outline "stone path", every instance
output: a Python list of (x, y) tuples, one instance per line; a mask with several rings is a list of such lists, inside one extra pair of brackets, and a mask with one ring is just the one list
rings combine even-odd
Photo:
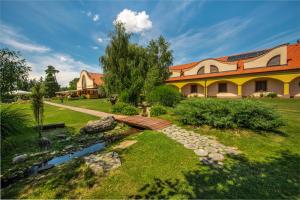
[(46, 102), (46, 104), (54, 106), (68, 109), (79, 112), (95, 116), (99, 117), (103, 117), (114, 116), (115, 119), (122, 118), (126, 117), (127, 116), (113, 114), (99, 111), (83, 108), (72, 106), (70, 106), (62, 104), (55, 103), (47, 101), (44, 101), (45, 104)]
[(168, 127), (161, 130), (160, 131), (169, 137), (182, 144), (188, 149), (193, 150), (195, 154), (199, 156), (200, 161), (205, 164), (217, 166), (222, 166), (226, 154), (236, 155), (240, 153), (238, 149), (234, 147), (229, 147), (222, 144), (217, 141), (215, 137), (211, 136), (207, 136), (201, 135), (192, 131), (189, 131), (175, 125), (172, 125)]

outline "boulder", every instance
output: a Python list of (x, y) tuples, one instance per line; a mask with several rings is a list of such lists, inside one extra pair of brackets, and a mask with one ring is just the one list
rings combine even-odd
[(14, 163), (12, 164), (15, 164), (23, 162), (28, 158), (28, 155), (26, 154), (21, 154), (23, 155), (19, 155), (13, 158), (12, 162)]
[(109, 116), (99, 120), (93, 121), (88, 122), (86, 126), (82, 128), (81, 127), (80, 133), (87, 133), (89, 134), (103, 132), (105, 131), (115, 129), (113, 128), (117, 125), (116, 124), (115, 120), (113, 116)]

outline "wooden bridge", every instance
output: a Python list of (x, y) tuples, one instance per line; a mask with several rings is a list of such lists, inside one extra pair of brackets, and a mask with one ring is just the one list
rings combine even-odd
[(119, 117), (117, 117), (119, 116), (115, 117), (118, 122), (122, 122), (131, 126), (137, 127), (145, 129), (154, 130), (159, 130), (171, 125), (171, 124), (169, 121), (161, 119), (155, 118), (146, 117), (138, 116)]

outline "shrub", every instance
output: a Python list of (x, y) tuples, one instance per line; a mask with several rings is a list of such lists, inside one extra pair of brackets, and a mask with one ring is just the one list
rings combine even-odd
[(159, 116), (167, 113), (167, 112), (166, 108), (161, 105), (155, 105), (151, 107), (150, 112), (150, 116)]
[(277, 97), (277, 93), (275, 92), (271, 92), (267, 94), (266, 97), (273, 98)]
[(127, 115), (137, 115), (139, 113), (139, 109), (129, 104), (123, 103), (124, 102), (119, 102), (112, 107), (112, 111), (113, 113), (117, 113)]
[(248, 128), (254, 130), (267, 130), (271, 131), (276, 129), (284, 125), (283, 121), (282, 120), (277, 112), (271, 108), (267, 107), (260, 103), (256, 101), (244, 100), (246, 101), (239, 101), (239, 105), (234, 108), (233, 117), (234, 121), (237, 125), (239, 127)]
[(78, 98), (81, 99), (86, 99), (86, 96), (84, 95), (82, 95)]
[(154, 89), (147, 97), (147, 101), (151, 103), (158, 103), (164, 106), (174, 107), (178, 102), (179, 103), (181, 99), (181, 95), (177, 90), (177, 89), (172, 86), (164, 85), (154, 88)]
[(263, 105), (257, 101), (245, 100), (229, 100), (209, 99), (205, 100), (201, 99), (185, 100), (176, 107), (175, 112), (179, 117), (179, 119), (182, 123), (192, 125), (202, 125), (206, 124), (216, 128), (237, 128), (235, 127), (248, 128), (254, 130), (274, 130), (278, 128), (284, 124), (278, 114), (272, 109)]

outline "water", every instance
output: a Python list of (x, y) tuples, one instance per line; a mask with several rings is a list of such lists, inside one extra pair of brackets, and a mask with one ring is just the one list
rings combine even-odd
[(81, 157), (95, 152), (101, 150), (105, 147), (105, 143), (98, 143), (91, 146), (85, 148), (79, 151), (74, 152), (70, 154), (65, 155), (53, 158), (54, 159), (49, 160), (46, 164), (52, 165), (56, 166), (62, 164), (71, 160), (75, 158)]
[(75, 158), (78, 158), (98, 151), (103, 149), (105, 147), (105, 143), (104, 142), (102, 143), (97, 143), (91, 146), (87, 147), (83, 149), (66, 155), (55, 157), (52, 159), (44, 163), (37, 165), (32, 166), (29, 172), (30, 175), (34, 175), (38, 173), (39, 172), (52, 168), (55, 166), (65, 163)]

